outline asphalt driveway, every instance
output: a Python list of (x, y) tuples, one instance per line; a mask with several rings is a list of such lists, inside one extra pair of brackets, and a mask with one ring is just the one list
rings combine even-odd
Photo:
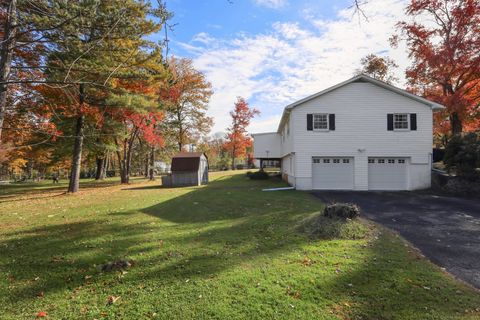
[(368, 218), (396, 231), (422, 251), (430, 260), (444, 268), (457, 277), (480, 289), (480, 200), (469, 200), (465, 199), (410, 192), (368, 192), (316, 191), (312, 193), (327, 203), (334, 202), (348, 202), (357, 204), (362, 209), (362, 213)]

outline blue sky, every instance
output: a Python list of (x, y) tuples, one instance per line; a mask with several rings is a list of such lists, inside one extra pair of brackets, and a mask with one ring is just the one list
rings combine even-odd
[[(176, 14), (171, 22), (177, 25), (171, 39), (178, 42), (189, 42), (199, 33), (204, 32), (218, 38), (229, 38), (234, 37), (241, 33), (255, 34), (267, 30), (274, 23), (280, 21), (302, 21), (306, 12), (326, 18), (334, 18), (337, 10), (350, 5), (350, 0), (298, 1), (290, 2), (279, 0), (256, 1), (252, 0), (214, 0), (206, 1), (184, 0), (167, 0), (168, 9)], [(189, 52), (184, 50), (174, 42), (172, 46), (175, 54), (189, 56)]]
[(360, 58), (369, 53), (391, 56), (401, 67), (396, 71), (401, 80), (408, 61), (403, 45), (394, 50), (389, 46), (388, 39), (394, 32), (395, 23), (404, 18), (403, 10), (406, 0), (370, 0), (363, 8), (369, 19), (364, 20), (355, 15), (351, 6), (352, 0), (231, 0), (196, 1), (192, 0), (167, 0), (167, 8), (175, 13), (172, 23), (177, 24), (174, 31), (170, 33), (170, 53), (176, 56), (192, 58), (197, 68), (205, 73), (215, 92), (211, 100), (209, 112), (215, 123), (212, 133), (225, 130), (230, 120), (228, 115), (237, 96), (243, 96), (255, 107), (261, 111), (261, 115), (252, 122), (250, 132), (275, 131), (284, 106), (294, 101), (351, 77), (359, 65)]

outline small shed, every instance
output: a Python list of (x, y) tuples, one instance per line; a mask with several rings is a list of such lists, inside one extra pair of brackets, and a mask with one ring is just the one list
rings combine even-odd
[(171, 169), (171, 186), (196, 186), (206, 184), (208, 183), (208, 158), (204, 153), (198, 152), (180, 152), (172, 158)]

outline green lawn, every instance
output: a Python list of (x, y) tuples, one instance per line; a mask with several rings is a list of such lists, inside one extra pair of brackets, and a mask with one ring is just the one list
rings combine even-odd
[[(302, 219), (322, 210), (322, 203), (306, 193), (296, 191), (262, 192), (262, 187), (281, 186), (281, 182), (247, 180), (243, 172), (234, 174), (227, 172), (213, 174), (213, 181), (206, 187), (163, 189), (155, 183), (138, 180), (130, 186), (113, 185), (112, 180), (99, 185), (85, 184), (86, 189), (77, 195), (65, 195), (46, 184), (40, 185), (36, 191), (28, 191), (27, 185), (0, 186), (0, 319), (34, 319), (38, 312), (44, 311), (50, 319), (310, 319), (480, 319), (480, 293), (454, 279), (426, 260), (394, 234), (373, 226), (369, 238), (361, 240), (310, 240), (296, 228)], [(133, 259), (134, 265), (126, 272), (100, 273), (95, 265), (122, 258)], [(120, 297), (115, 303), (108, 305), (106, 300), (111, 296)]]

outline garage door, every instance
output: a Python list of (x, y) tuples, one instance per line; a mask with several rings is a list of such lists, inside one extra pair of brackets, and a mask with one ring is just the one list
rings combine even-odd
[(368, 176), (369, 190), (407, 190), (407, 158), (379, 158), (368, 158)]
[(314, 157), (312, 167), (313, 189), (340, 190), (342, 189), (347, 190), (353, 189), (354, 185), (354, 158), (338, 157)]

